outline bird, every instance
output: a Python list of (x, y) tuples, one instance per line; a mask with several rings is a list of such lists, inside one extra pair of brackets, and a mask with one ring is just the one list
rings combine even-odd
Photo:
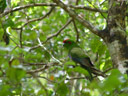
[(99, 75), (103, 77), (105, 77), (104, 73), (94, 67), (94, 65), (91, 61), (88, 55), (86, 55), (84, 50), (75, 42), (74, 41), (69, 39), (65, 39), (63, 42), (63, 46), (66, 50), (67, 48), (69, 58), (76, 63), (79, 63), (81, 67), (88, 71), (89, 75), (90, 75), (88, 79), (91, 81), (93, 80), (93, 76), (92, 73), (96, 75), (97, 76), (98, 75), (99, 77)]

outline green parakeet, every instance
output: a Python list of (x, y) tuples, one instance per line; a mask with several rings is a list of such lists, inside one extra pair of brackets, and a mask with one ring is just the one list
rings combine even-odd
[(73, 60), (74, 62), (79, 63), (81, 67), (87, 70), (90, 75), (90, 78), (88, 79), (92, 80), (92, 78), (93, 80), (92, 73), (96, 75), (100, 75), (104, 77), (104, 74), (100, 71), (95, 68), (94, 67), (94, 66), (91, 61), (89, 57), (85, 54), (84, 50), (81, 49), (83, 48), (80, 48), (77, 44), (77, 43), (72, 40), (67, 39), (63, 41), (64, 45), (63, 45), (68, 51), (69, 58)]

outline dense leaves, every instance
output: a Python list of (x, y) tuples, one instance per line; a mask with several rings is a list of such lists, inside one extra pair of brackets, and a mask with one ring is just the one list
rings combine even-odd
[[(0, 16), (0, 33), (0, 95), (3, 96), (127, 96), (128, 92), (128, 87), (127, 76), (120, 73), (117, 69), (109, 70), (108, 69), (112, 68), (112, 65), (110, 56), (106, 46), (102, 39), (95, 35), (90, 32), (90, 31), (77, 21), (75, 19), (75, 27), (73, 23), (65, 24), (72, 18), (64, 10), (54, 4), (52, 0), (11, 0), (11, 6), (6, 6), (8, 0), (0, 0)], [(87, 77), (89, 73), (84, 69), (70, 60), (67, 53), (63, 47), (63, 42), (62, 42), (65, 38), (69, 38), (75, 41), (78, 39), (78, 43), (89, 56), (94, 64), (96, 68), (104, 72), (108, 75), (106, 78), (99, 76), (95, 76), (94, 81), (90, 82)], [(82, 9), (75, 9), (71, 8), (78, 14), (98, 28), (101, 29), (105, 28), (106, 22), (104, 17), (107, 17), (107, 13), (103, 12), (86, 10)], [(88, 0), (78, 0), (80, 5), (88, 6), (92, 8), (106, 11), (108, 9), (107, 0)], [(75, 6), (75, 0), (60, 0), (68, 4)], [(2, 39), (5, 33), (9, 35), (9, 43), (10, 44), (6, 45), (7, 42)], [(55, 7), (49, 15), (46, 14), (52, 9), (48, 4), (51, 4)], [(12, 11), (8, 11), (15, 8), (18, 10)], [(8, 14), (4, 14), (5, 11)], [(47, 17), (40, 18), (44, 16)], [(28, 7), (24, 6), (28, 5)]]

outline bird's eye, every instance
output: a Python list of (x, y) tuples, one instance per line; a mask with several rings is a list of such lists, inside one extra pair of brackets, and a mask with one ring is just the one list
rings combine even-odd
[(71, 44), (70, 40), (68, 43)]

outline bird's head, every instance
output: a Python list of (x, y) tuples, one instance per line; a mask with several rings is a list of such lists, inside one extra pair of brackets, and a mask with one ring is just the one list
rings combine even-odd
[(77, 45), (74, 41), (69, 39), (65, 39), (63, 42), (63, 47), (67, 48), (68, 49), (74, 46), (78, 46)]

